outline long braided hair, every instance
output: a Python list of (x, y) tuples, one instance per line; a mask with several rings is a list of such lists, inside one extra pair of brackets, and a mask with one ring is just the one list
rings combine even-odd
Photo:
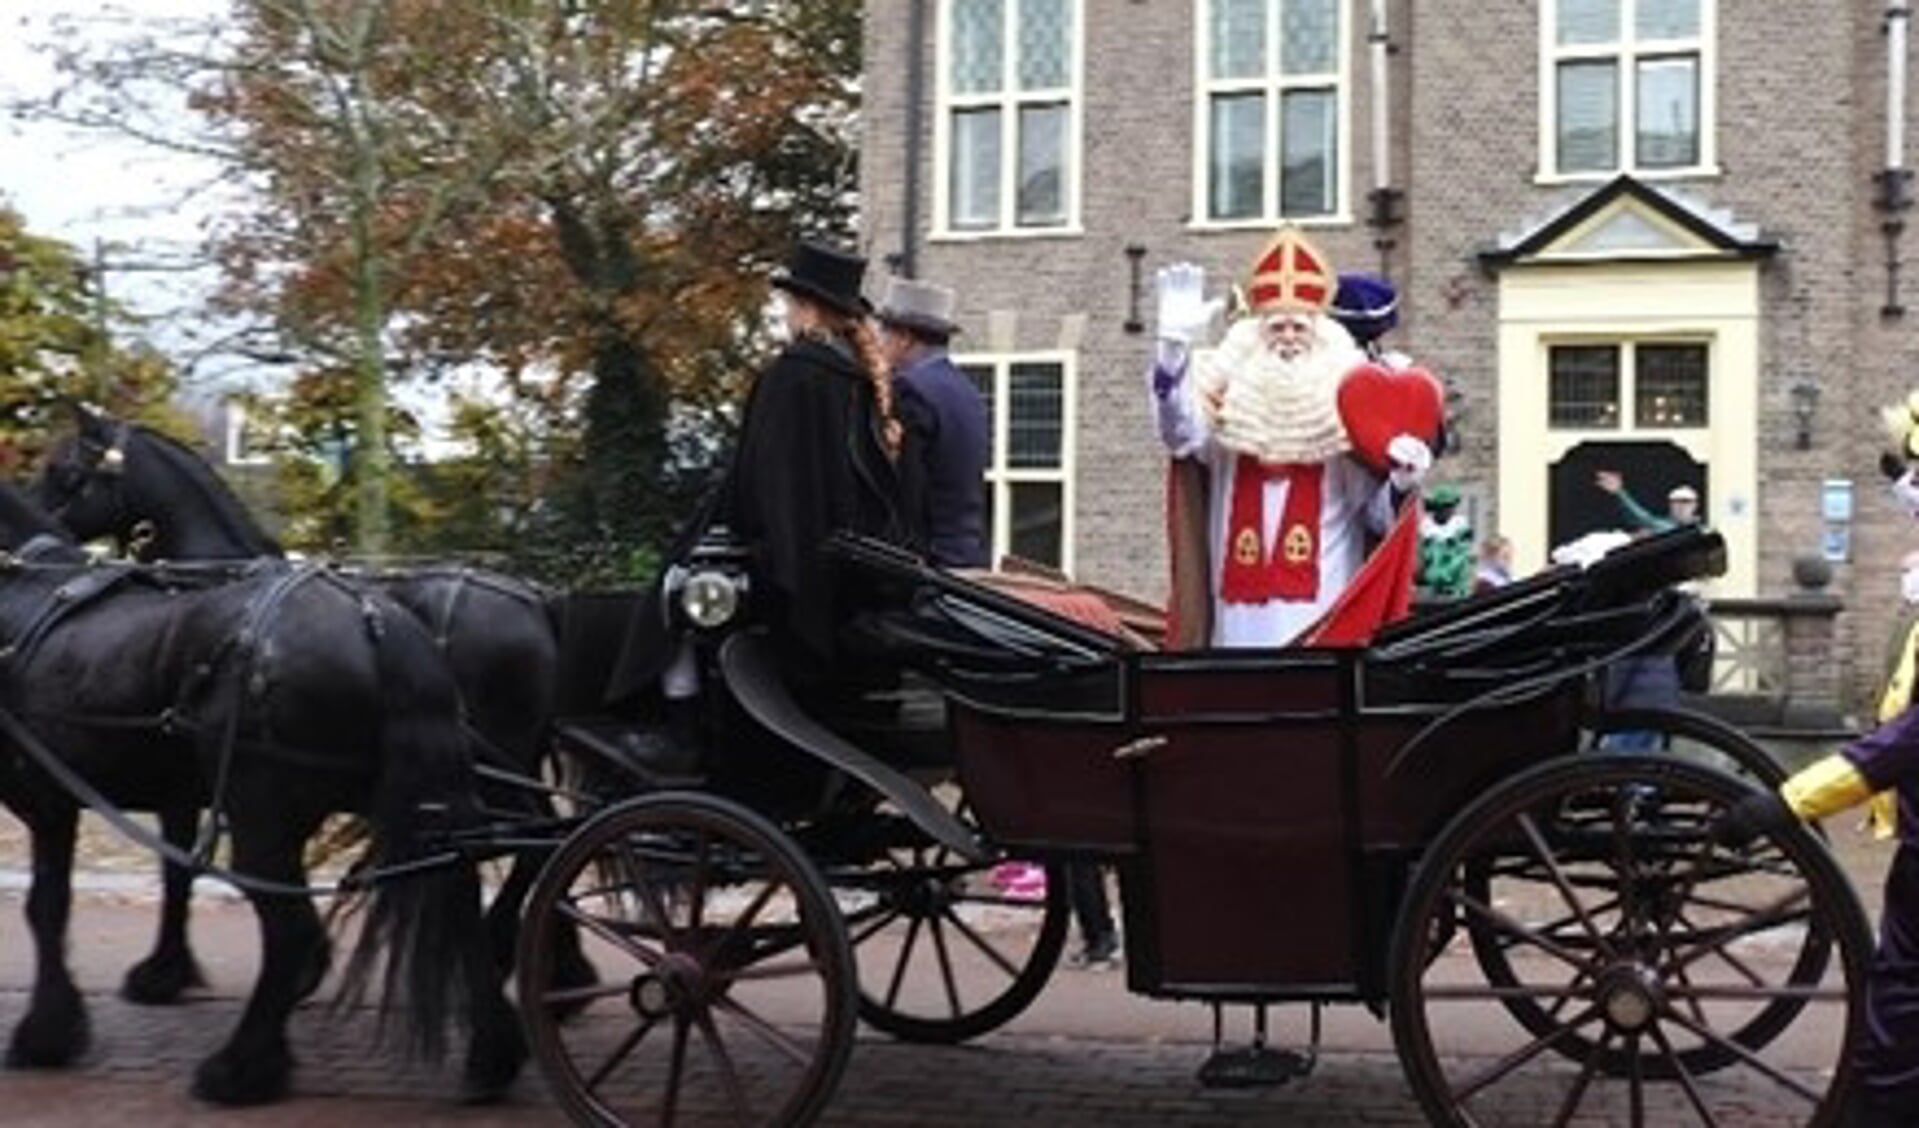
[(852, 316), (816, 303), (810, 303), (817, 316), (812, 326), (804, 332), (822, 339), (837, 338), (851, 345), (872, 389), (879, 418), (882, 445), (889, 460), (897, 461), (903, 438), (903, 429), (895, 413), (890, 365), (881, 349), (878, 334), (870, 319)]

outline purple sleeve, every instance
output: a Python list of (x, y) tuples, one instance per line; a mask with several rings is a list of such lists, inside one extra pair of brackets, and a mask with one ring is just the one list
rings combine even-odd
[(1182, 377), (1182, 371), (1171, 369), (1162, 363), (1155, 362), (1151, 374), (1151, 384), (1155, 397), (1163, 402), (1178, 387)]
[(1875, 791), (1894, 787), (1908, 780), (1919, 779), (1919, 708), (1910, 708), (1847, 745), (1841, 752), (1860, 772)]

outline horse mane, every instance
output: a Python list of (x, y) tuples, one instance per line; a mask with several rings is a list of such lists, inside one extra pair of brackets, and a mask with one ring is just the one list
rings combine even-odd
[(180, 480), (196, 492), (205, 503), (206, 510), (233, 540), (257, 555), (282, 555), (284, 549), (253, 517), (231, 486), (215, 472), (207, 460), (178, 439), (141, 424), (130, 424), (131, 432), (149, 443), (156, 454), (176, 471)]
[(51, 537), (65, 544), (72, 544), (72, 537), (60, 524), (36, 505), (20, 490), (8, 482), (0, 481), (0, 540), (5, 540), (5, 548), (16, 549), (40, 537)]

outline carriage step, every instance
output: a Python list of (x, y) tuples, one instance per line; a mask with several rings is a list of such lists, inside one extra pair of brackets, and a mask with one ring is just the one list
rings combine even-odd
[(1269, 1046), (1251, 1045), (1216, 1051), (1200, 1066), (1197, 1080), (1206, 1088), (1242, 1088), (1275, 1087), (1309, 1074), (1313, 1064), (1307, 1056), (1293, 1051), (1275, 1049)]

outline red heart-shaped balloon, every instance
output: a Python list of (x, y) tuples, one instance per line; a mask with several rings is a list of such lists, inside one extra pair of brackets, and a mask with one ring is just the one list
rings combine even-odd
[(1393, 370), (1377, 363), (1366, 363), (1351, 370), (1342, 380), (1337, 393), (1337, 408), (1357, 456), (1382, 475), (1391, 467), (1385, 450), (1391, 439), (1400, 434), (1410, 434), (1435, 447), (1442, 418), (1442, 390), (1437, 378), (1419, 366)]

